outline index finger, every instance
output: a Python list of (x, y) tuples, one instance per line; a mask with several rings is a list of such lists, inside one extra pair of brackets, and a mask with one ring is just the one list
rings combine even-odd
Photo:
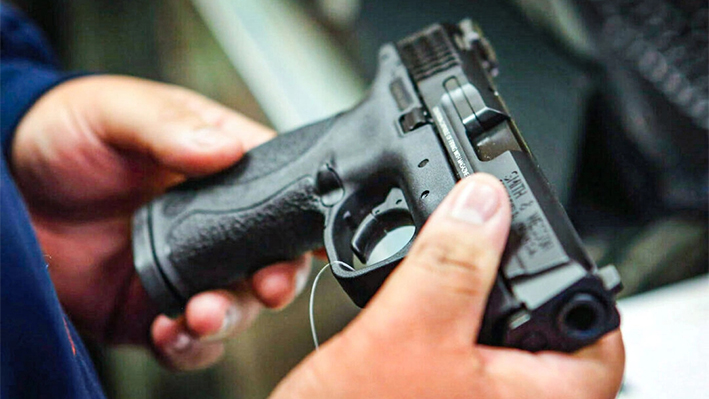
[(244, 149), (247, 151), (275, 137), (277, 132), (219, 103), (206, 97), (183, 88), (175, 86), (174, 89), (178, 97), (182, 98), (185, 106), (191, 109), (208, 123), (221, 129), (239, 135)]

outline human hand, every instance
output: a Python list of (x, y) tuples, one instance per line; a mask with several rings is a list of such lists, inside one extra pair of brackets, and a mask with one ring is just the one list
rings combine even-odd
[(81, 331), (103, 342), (151, 345), (165, 365), (180, 369), (200, 368), (215, 362), (225, 350), (221, 339), (244, 329), (254, 320), (262, 305), (272, 308), (284, 307), (304, 285), (310, 268), (308, 257), (264, 268), (232, 290), (218, 290), (199, 294), (188, 302), (184, 316), (174, 321), (157, 313), (146, 294), (133, 267), (131, 245), (131, 217), (137, 208), (169, 187), (191, 177), (214, 173), (234, 163), (249, 149), (273, 137), (273, 132), (218, 104), (186, 89), (133, 78), (112, 76), (90, 76), (67, 81), (47, 92), (25, 115), (18, 126), (12, 148), (11, 163), (16, 181), (27, 203), (35, 230), (47, 259), (51, 276), (64, 309)]
[(614, 331), (590, 346), (571, 354), (551, 352), (532, 353), (514, 349), (490, 347), (476, 344), (478, 332), (510, 226), (510, 207), (506, 192), (498, 180), (489, 175), (477, 174), (460, 182), (429, 219), (406, 258), (395, 270), (368, 305), (346, 329), (327, 342), (289, 374), (274, 391), (272, 398), (516, 398), (614, 398), (620, 386), (624, 364), (624, 351), (620, 331)]

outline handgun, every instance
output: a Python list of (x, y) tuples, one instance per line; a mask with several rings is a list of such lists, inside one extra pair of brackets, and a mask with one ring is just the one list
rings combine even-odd
[[(428, 217), (459, 180), (479, 171), (495, 175), (508, 190), (512, 213), (511, 231), (492, 291), (489, 296), (478, 341), (486, 345), (510, 347), (532, 351), (549, 350), (571, 352), (589, 344), (620, 325), (614, 297), (623, 285), (613, 265), (598, 268), (587, 254), (576, 231), (517, 128), (492, 79), (498, 70), (495, 53), (477, 25), (467, 18), (458, 24), (435, 24), (397, 42), (380, 47), (378, 72), (366, 97), (352, 109), (277, 137), (247, 152), (239, 162), (221, 173), (183, 183), (139, 209), (134, 216), (133, 237), (134, 264), (145, 288), (162, 311), (171, 316), (180, 314), (190, 296), (244, 279), (261, 268), (324, 246), (337, 282), (357, 305), (363, 308), (408, 251)], [(387, 235), (408, 228), (413, 234), (383, 256), (373, 256)]]

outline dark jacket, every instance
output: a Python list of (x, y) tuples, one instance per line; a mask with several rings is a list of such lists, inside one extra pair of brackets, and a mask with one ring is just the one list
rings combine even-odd
[(11, 142), (18, 123), (24, 114), (42, 94), (71, 76), (59, 72), (54, 55), (39, 31), (16, 10), (2, 3), (0, 28), (1, 32), (0, 54), (2, 153), (0, 187), (1, 208), (0, 223), (0, 296), (0, 381), (2, 398), (104, 398), (103, 392), (90, 358), (76, 331), (62, 309), (51, 281), (43, 255), (31, 224), (27, 210), (19, 194), (9, 167)]

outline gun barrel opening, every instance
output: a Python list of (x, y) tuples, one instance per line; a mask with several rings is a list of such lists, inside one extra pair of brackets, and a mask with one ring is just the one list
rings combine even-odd
[(578, 339), (590, 339), (595, 337), (601, 333), (603, 322), (605, 319), (605, 311), (603, 306), (600, 301), (590, 294), (582, 293), (578, 293), (568, 302), (562, 307), (558, 315), (558, 326), (562, 333)]

